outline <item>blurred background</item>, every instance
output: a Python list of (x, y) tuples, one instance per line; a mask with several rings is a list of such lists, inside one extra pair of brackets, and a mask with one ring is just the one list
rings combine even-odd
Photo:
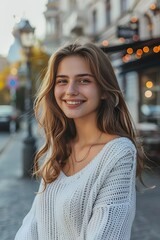
[(0, 0), (0, 115), (0, 240), (14, 240), (14, 236), (21, 223), (23, 218), (29, 210), (39, 183), (30, 177), (35, 153), (43, 142), (43, 135), (38, 132), (33, 112), (33, 102), (37, 91), (43, 79), (49, 58), (59, 46), (78, 39), (83, 42), (94, 42), (108, 55), (112, 63), (127, 104), (137, 129), (141, 136), (148, 160), (151, 170), (143, 172), (143, 179), (149, 188), (145, 188), (137, 181), (137, 210), (132, 232), (131, 240), (160, 240), (160, 230), (159, 226), (160, 218), (159, 198), (160, 192), (160, 77), (160, 0), (52, 0), (26, 0), (4, 1)]

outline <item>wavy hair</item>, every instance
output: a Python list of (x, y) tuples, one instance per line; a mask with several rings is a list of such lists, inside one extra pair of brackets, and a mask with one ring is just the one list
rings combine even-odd
[[(141, 159), (141, 148), (138, 143), (136, 134), (130, 114), (128, 110), (122, 93), (120, 89), (112, 66), (107, 56), (99, 47), (92, 43), (80, 44), (74, 43), (59, 49), (52, 55), (49, 61), (47, 71), (37, 95), (34, 106), (35, 108), (35, 115), (37, 120), (44, 131), (46, 142), (36, 155), (35, 162), (34, 174), (43, 178), (45, 185), (52, 182), (58, 177), (61, 170), (62, 169), (71, 153), (70, 142), (76, 135), (76, 128), (73, 119), (67, 118), (57, 104), (54, 94), (55, 80), (59, 64), (65, 57), (72, 56), (79, 56), (85, 59), (89, 64), (91, 71), (95, 78), (104, 96), (98, 109), (97, 118), (97, 125), (100, 131), (110, 134), (115, 134), (121, 136), (128, 137), (133, 142), (137, 149), (137, 176), (141, 178), (141, 174), (144, 167), (144, 162), (142, 157)], [(43, 164), (39, 164), (40, 160), (44, 155), (46, 159)], [(48, 156), (45, 156), (46, 152)]]

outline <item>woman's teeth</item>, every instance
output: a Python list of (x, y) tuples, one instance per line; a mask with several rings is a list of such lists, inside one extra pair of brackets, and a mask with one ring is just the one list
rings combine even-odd
[(72, 105), (76, 105), (81, 103), (81, 101), (66, 101), (66, 103)]

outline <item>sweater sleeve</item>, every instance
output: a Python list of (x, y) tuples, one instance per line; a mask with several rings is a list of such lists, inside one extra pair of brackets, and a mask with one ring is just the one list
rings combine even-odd
[(127, 149), (127, 151), (124, 151), (119, 158), (115, 165), (112, 169), (109, 175), (103, 183), (95, 202), (91, 218), (88, 224), (87, 229), (86, 240), (130, 240), (131, 229), (135, 214), (135, 183), (136, 161), (136, 150), (131, 149)]
[(36, 213), (35, 215), (36, 209), (36, 196), (34, 200), (31, 208), (27, 215), (25, 217), (23, 221), (22, 225), (18, 231), (16, 235), (14, 240), (38, 240), (37, 224), (36, 219)]

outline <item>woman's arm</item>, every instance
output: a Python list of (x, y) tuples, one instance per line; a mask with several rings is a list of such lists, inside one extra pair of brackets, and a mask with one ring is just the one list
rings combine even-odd
[(110, 173), (103, 185), (98, 195), (94, 206), (93, 213), (87, 228), (86, 240), (129, 240), (130, 238), (131, 229), (135, 214), (135, 185), (136, 163), (136, 150), (130, 148), (123, 152)]

